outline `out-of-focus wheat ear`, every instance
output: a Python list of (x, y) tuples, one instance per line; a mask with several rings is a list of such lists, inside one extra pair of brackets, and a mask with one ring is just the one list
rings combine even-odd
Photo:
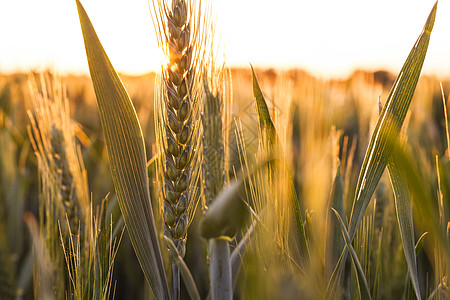
[[(205, 207), (208, 207), (223, 189), (225, 181), (224, 160), (223, 119), (223, 105), (222, 90), (220, 86), (220, 70), (216, 70), (212, 56), (210, 63), (204, 74), (204, 100), (202, 116), (203, 134), (203, 191), (205, 199)], [(228, 240), (220, 237), (209, 240), (210, 250), (210, 271), (211, 293), (212, 299), (232, 299), (232, 278), (230, 252)]]
[[(60, 235), (68, 236), (79, 231), (80, 221), (85, 225), (89, 223), (87, 210), (90, 202), (88, 194), (86, 172), (78, 148), (76, 147), (66, 92), (58, 77), (47, 74), (39, 76), (39, 80), (31, 75), (28, 81), (33, 108), (28, 112), (30, 119), (29, 136), (38, 161), (39, 183), (39, 210), (40, 230), (51, 262), (52, 282), (55, 288), (57, 298), (63, 297), (66, 281), (60, 279), (64, 277), (65, 271)], [(58, 231), (58, 223), (67, 217), (69, 226), (64, 226), (64, 232)], [(83, 230), (80, 234), (84, 236)]]
[(224, 164), (224, 160), (225, 156), (224, 151), (223, 128), (223, 102), (221, 94), (217, 90), (214, 92), (209, 85), (205, 78), (204, 83), (205, 93), (202, 117), (203, 133), (203, 172), (205, 204), (208, 206), (222, 189), (225, 181)]
[(29, 84), (33, 107), (29, 113), (32, 126), (30, 137), (36, 154), (41, 163), (40, 168), (40, 173), (46, 173), (48, 186), (43, 189), (53, 189), (55, 193), (53, 201), (57, 201), (62, 210), (61, 216), (67, 215), (69, 219), (71, 232), (76, 232), (79, 220), (87, 221), (90, 200), (88, 194), (86, 171), (74, 139), (73, 123), (70, 114), (68, 100), (65, 89), (57, 76), (41, 75), (39, 82), (30, 75)]
[[(51, 260), (49, 250), (46, 246), (45, 238), (40, 231), (36, 220), (31, 213), (25, 213), (24, 220), (27, 225), (33, 239), (33, 259), (34, 263), (33, 270), (33, 277), (34, 299), (57, 299), (58, 297), (54, 291), (58, 292), (58, 288), (62, 288), (59, 286), (54, 286), (53, 283), (55, 282), (52, 259)], [(63, 289), (61, 290), (59, 296), (62, 296)]]

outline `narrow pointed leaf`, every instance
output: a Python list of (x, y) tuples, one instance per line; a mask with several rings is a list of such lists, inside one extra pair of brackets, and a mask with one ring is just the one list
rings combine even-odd
[(351, 244), (351, 240), (344, 223), (338, 212), (332, 208), (333, 212), (335, 213), (336, 217), (339, 222), (346, 244), (346, 245), (349, 250), (354, 266), (356, 270), (360, 291), (361, 299), (371, 299), (369, 287), (362, 268), (356, 253), (354, 249)]
[(239, 274), (242, 266), (242, 262), (245, 255), (247, 251), (247, 246), (249, 245), (250, 241), (254, 234), (256, 229), (256, 221), (254, 221), (246, 233), (239, 242), (237, 246), (233, 251), (230, 256), (232, 272), (233, 286), (233, 288), (236, 287), (238, 280)]
[(428, 235), (428, 232), (424, 232), (426, 233), (423, 233), (421, 237), (418, 240), (415, 246), (415, 249), (416, 257), (419, 255), (422, 249), (425, 237)]
[(395, 147), (388, 163), (388, 169), (392, 186), (394, 191), (396, 212), (404, 251), (409, 272), (415, 293), (418, 299), (421, 300), (416, 258), (414, 236), (414, 231), (412, 215), (412, 210), (410, 202), (410, 196), (406, 179), (406, 175), (396, 162), (398, 162)]
[(328, 282), (327, 287), (324, 294), (324, 299), (332, 299), (334, 295), (335, 289), (340, 278), (343, 270), (343, 263), (347, 256), (346, 248), (345, 247), (342, 251), (340, 256), (337, 262), (330, 278)]
[(89, 68), (97, 100), (108, 153), (113, 180), (121, 211), (134, 249), (143, 271), (157, 299), (170, 299), (166, 278), (152, 211), (148, 182), (145, 149), (140, 125), (132, 103), (121, 81), (109, 60), (81, 3), (77, 0), (77, 6), (84, 39)]
[(159, 159), (159, 155), (154, 155), (147, 163), (147, 171), (149, 179), (151, 180), (155, 178), (157, 170), (157, 163)]
[(300, 253), (304, 262), (309, 261), (309, 251), (304, 228), (303, 221), (298, 198), (289, 171), (276, 130), (272, 121), (270, 115), (267, 105), (261, 90), (252, 66), (253, 89), (259, 121), (260, 134), (261, 138), (264, 138), (268, 140), (262, 142), (268, 145), (268, 149), (276, 153), (271, 153), (271, 155), (276, 154), (281, 155), (282, 164), (281, 165), (288, 173), (289, 187), (291, 196), (290, 198), (293, 207), (294, 219), (296, 222), (294, 230), (299, 242), (299, 247)]
[(430, 178), (424, 177), (428, 175), (422, 173), (415, 157), (410, 152), (403, 148), (396, 147), (396, 162), (404, 172), (413, 203), (418, 221), (421, 227), (429, 229), (432, 235), (436, 235), (436, 240), (443, 250), (450, 258), (450, 246), (446, 241), (446, 235), (445, 230), (441, 225), (437, 208), (433, 203), (435, 200), (432, 196), (431, 186), (424, 183)]
[(419, 37), (410, 53), (397, 78), (389, 95), (385, 106), (377, 123), (367, 150), (359, 177), (353, 205), (349, 228), (349, 234), (352, 240), (362, 219), (374, 191), (386, 166), (394, 144), (395, 143), (409, 107), (423, 65), (436, 15), (437, 1), (431, 11), (422, 32)]
[(275, 127), (271, 119), (267, 104), (261, 90), (254, 71), (252, 66), (253, 93), (255, 98), (259, 122), (259, 127), (262, 132), (267, 138), (270, 146), (275, 147), (279, 147), (280, 143), (279, 142), (279, 138), (276, 131)]
[[(340, 215), (342, 219), (345, 219), (344, 200), (344, 190), (343, 183), (340, 171), (340, 166), (339, 166), (336, 173), (331, 194), (331, 207), (335, 209)], [(333, 266), (337, 263), (344, 247), (345, 243), (341, 232), (338, 226), (335, 226), (336, 223), (332, 221), (334, 218), (331, 219), (332, 237), (332, 260)]]

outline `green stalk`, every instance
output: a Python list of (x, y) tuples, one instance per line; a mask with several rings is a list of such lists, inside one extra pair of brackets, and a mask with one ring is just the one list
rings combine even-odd
[(179, 300), (180, 298), (180, 272), (178, 266), (175, 264), (173, 264), (172, 267), (172, 295), (174, 300)]
[[(183, 259), (177, 249), (177, 248), (171, 239), (165, 236), (164, 235), (164, 239), (167, 245), (171, 252), (171, 255), (173, 259), (174, 265), (176, 265), (179, 273), (183, 279), (184, 284), (189, 295), (191, 300), (200, 300), (200, 297), (192, 275), (189, 270)], [(180, 298), (179, 297), (179, 293), (176, 297)], [(178, 282), (180, 282), (178, 275)], [(175, 299), (175, 296), (173, 298)]]
[(218, 238), (210, 240), (211, 253), (210, 270), (212, 298), (212, 300), (221, 299), (232, 299), (233, 294), (232, 287), (232, 280), (231, 265), (229, 245), (227, 240), (223, 238)]

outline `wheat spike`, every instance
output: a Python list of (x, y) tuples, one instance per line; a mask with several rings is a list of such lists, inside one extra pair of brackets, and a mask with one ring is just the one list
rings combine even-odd
[(79, 220), (88, 217), (89, 200), (85, 170), (76, 147), (73, 132), (68, 103), (64, 88), (58, 79), (48, 76), (40, 75), (40, 82), (31, 77), (29, 81), (30, 92), (33, 104), (33, 110), (28, 112), (31, 121), (30, 138), (39, 163), (39, 169), (42, 180), (42, 192), (50, 196), (54, 204), (48, 203), (48, 205), (55, 205), (61, 210), (55, 214), (62, 216), (66, 214), (70, 222), (70, 230), (76, 233)]
[(162, 208), (164, 223), (164, 234), (173, 240), (180, 254), (184, 256), (188, 227), (193, 215), (199, 193), (196, 187), (200, 176), (201, 158), (199, 154), (201, 132), (199, 106), (202, 93), (201, 70), (203, 64), (205, 37), (202, 27), (204, 23), (200, 17), (200, 4), (194, 1), (174, 0), (170, 3), (163, 0), (153, 2), (154, 7), (153, 18), (159, 43), (167, 58), (167, 63), (162, 66), (162, 74), (157, 85), (155, 112), (156, 131), (158, 135), (158, 144), (162, 159), (159, 167), (160, 173)]

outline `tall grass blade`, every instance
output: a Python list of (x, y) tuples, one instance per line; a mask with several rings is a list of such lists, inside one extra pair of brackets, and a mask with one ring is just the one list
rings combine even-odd
[(336, 210), (332, 208), (332, 209), (336, 216), (339, 222), (342, 232), (343, 236), (344, 236), (347, 248), (348, 248), (352, 258), (352, 261), (356, 270), (360, 293), (361, 299), (371, 299), (369, 287), (362, 268), (356, 253), (351, 244), (351, 240), (349, 235), (345, 227), (345, 225), (340, 215)]
[(252, 68), (253, 92), (256, 103), (257, 112), (259, 120), (259, 125), (261, 138), (267, 140), (261, 142), (269, 146), (266, 148), (275, 153), (269, 153), (272, 155), (276, 154), (281, 156), (281, 167), (286, 169), (288, 173), (289, 186), (291, 195), (290, 200), (292, 202), (294, 217), (296, 224), (294, 231), (299, 240), (299, 249), (303, 262), (308, 262), (310, 256), (304, 228), (302, 216), (298, 199), (287, 165), (279, 139), (274, 125), (271, 119), (267, 105), (256, 77), (253, 67)]
[(432, 235), (436, 235), (436, 240), (448, 257), (450, 257), (450, 250), (449, 245), (445, 242), (446, 236), (444, 231), (440, 223), (439, 215), (437, 208), (434, 204), (435, 199), (432, 198), (432, 193), (430, 186), (425, 183), (427, 179), (424, 174), (420, 172), (419, 167), (416, 160), (408, 150), (398, 147), (396, 147), (396, 162), (403, 171), (406, 176), (406, 178), (413, 203), (414, 210), (421, 227), (429, 229), (429, 230)]
[(132, 103), (121, 81), (109, 60), (81, 3), (76, 1), (82, 29), (90, 72), (98, 104), (107, 147), (112, 175), (122, 214), (137, 257), (156, 299), (170, 299), (170, 297), (152, 211), (147, 172), (147, 164), (143, 139), (139, 122)]
[(157, 167), (158, 161), (160, 158), (160, 156), (158, 155), (154, 155), (147, 163), (147, 171), (148, 177), (151, 181), (152, 180), (156, 178)]
[(416, 257), (420, 253), (423, 247), (423, 245), (425, 238), (428, 234), (428, 232), (424, 232), (426, 233), (423, 233), (416, 243), (415, 247), (415, 251)]
[(402, 241), (407, 264), (414, 290), (418, 299), (421, 299), (419, 282), (416, 259), (414, 236), (414, 231), (412, 215), (412, 210), (410, 202), (410, 196), (406, 179), (406, 175), (396, 162), (397, 153), (395, 147), (391, 156), (388, 162), (388, 169), (392, 186), (394, 191), (396, 212)]
[(239, 276), (240, 271), (242, 267), (242, 262), (245, 255), (247, 251), (247, 247), (248, 247), (251, 241), (250, 240), (253, 236), (255, 232), (256, 225), (256, 221), (253, 221), (252, 225), (248, 229), (246, 233), (239, 242), (238, 244), (231, 254), (230, 258), (231, 262), (232, 275), (233, 283), (233, 288), (235, 288), (237, 284)]
[[(344, 200), (344, 189), (343, 182), (339, 165), (337, 169), (335, 177), (331, 194), (331, 207), (335, 209), (340, 215), (342, 219), (345, 219)], [(345, 243), (340, 230), (336, 223), (331, 220), (332, 236), (332, 247), (331, 251), (332, 265), (335, 266), (338, 261), (343, 249), (344, 249)]]
[(397, 78), (389, 95), (385, 106), (377, 123), (368, 147), (360, 173), (357, 186), (350, 220), (349, 233), (351, 240), (353, 239), (374, 191), (387, 164), (390, 155), (404, 120), (417, 84), (421, 70), (423, 65), (435, 19), (437, 6), (437, 1), (431, 11), (422, 32), (411, 51)]

